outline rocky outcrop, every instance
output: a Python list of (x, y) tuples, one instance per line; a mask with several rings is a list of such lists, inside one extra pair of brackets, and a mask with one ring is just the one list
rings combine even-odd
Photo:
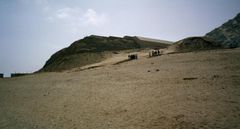
[(227, 48), (231, 48), (238, 47), (240, 46), (240, 14), (239, 14), (234, 18), (225, 23), (221, 26), (206, 34), (205, 36), (214, 40), (219, 43), (223, 46)]

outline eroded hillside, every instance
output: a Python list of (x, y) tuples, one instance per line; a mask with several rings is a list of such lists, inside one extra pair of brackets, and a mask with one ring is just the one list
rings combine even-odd
[(110, 56), (117, 51), (134, 49), (155, 48), (165, 48), (170, 45), (171, 42), (163, 41), (146, 40), (135, 37), (126, 36), (122, 38), (118, 37), (112, 37), (114, 36), (107, 37), (99, 36), (91, 35), (93, 36), (86, 37), (83, 39), (76, 41), (73, 43), (68, 47), (61, 50), (52, 55), (51, 57), (40, 71), (60, 71), (82, 66), (102, 61), (103, 60)]

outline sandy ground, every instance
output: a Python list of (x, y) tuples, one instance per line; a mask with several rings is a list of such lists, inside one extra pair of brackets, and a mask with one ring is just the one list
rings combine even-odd
[(98, 67), (81, 71), (68, 71), (60, 73), (44, 73), (15, 78), (0, 79), (0, 129), (240, 129), (240, 49), (233, 49), (231, 50), (218, 50), (199, 52), (173, 54), (150, 58), (143, 57), (133, 61), (130, 61), (116, 65), (105, 65)]
[(138, 58), (145, 58), (149, 56), (148, 53), (149, 50), (145, 50), (135, 51), (131, 50), (133, 51), (124, 51), (120, 52), (117, 54), (110, 56), (104, 60), (98, 63), (95, 63), (83, 66), (78, 68), (74, 68), (68, 71), (74, 72), (72, 71), (79, 71), (93, 68), (97, 67), (101, 67), (105, 66), (105, 67), (110, 65), (114, 65), (122, 63), (128, 61), (128, 55), (133, 54), (137, 54), (138, 56)]

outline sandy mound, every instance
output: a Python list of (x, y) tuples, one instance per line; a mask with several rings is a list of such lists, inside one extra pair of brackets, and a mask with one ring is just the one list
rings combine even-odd
[(208, 38), (204, 37), (190, 37), (188, 38), (183, 39), (179, 41), (178, 41), (172, 45), (168, 47), (169, 51), (172, 52), (188, 52), (192, 51), (207, 50), (221, 48), (221, 45)]

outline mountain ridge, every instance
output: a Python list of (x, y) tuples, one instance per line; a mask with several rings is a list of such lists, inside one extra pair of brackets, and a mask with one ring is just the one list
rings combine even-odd
[(231, 48), (240, 47), (240, 13), (233, 17), (235, 18), (229, 20), (223, 24), (219, 27), (216, 28), (210, 32), (205, 35), (205, 36), (214, 40), (225, 47), (226, 48)]

